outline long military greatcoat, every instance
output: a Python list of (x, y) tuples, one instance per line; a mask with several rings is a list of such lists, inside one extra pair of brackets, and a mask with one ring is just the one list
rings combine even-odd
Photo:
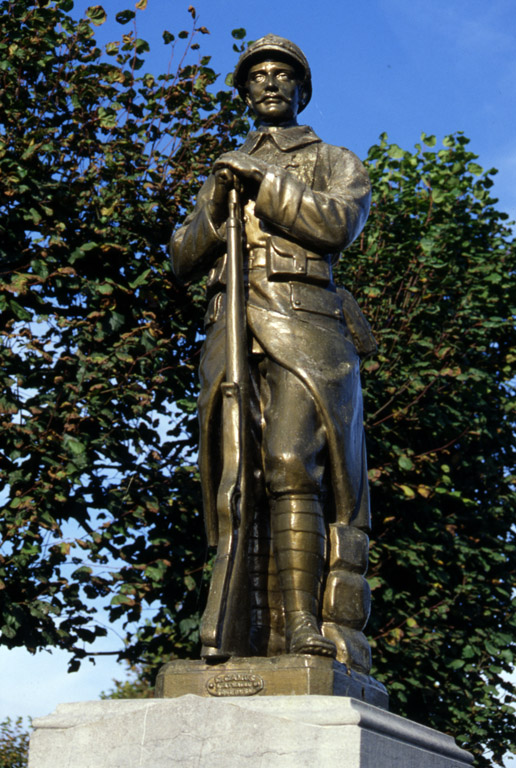
[[(252, 131), (239, 151), (258, 157), (269, 166), (255, 198), (247, 203), (244, 216), (248, 261), (247, 323), (253, 342), (264, 354), (294, 374), (304, 384), (316, 404), (326, 434), (335, 520), (368, 529), (369, 508), (358, 355), (350, 332), (355, 321), (361, 324), (359, 309), (348, 311), (332, 280), (332, 266), (361, 231), (368, 215), (371, 185), (363, 165), (351, 151), (323, 143), (307, 125)], [(201, 434), (200, 459), (206, 526), (210, 544), (217, 544), (216, 498), (219, 463), (216, 458), (220, 425), (220, 386), (225, 374), (225, 230), (215, 226), (209, 210), (216, 180), (210, 175), (200, 192), (194, 211), (172, 237), (170, 249), (174, 271), (179, 276), (209, 271), (209, 289), (214, 292), (205, 318), (206, 336), (200, 368), (201, 380), (199, 411)]]

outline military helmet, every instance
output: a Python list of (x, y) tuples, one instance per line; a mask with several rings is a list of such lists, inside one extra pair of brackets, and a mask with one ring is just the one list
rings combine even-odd
[(250, 68), (255, 62), (271, 56), (276, 56), (282, 60), (287, 60), (301, 71), (304, 94), (299, 105), (299, 113), (305, 108), (311, 99), (312, 91), (310, 67), (304, 54), (298, 46), (286, 39), (273, 34), (268, 34), (255, 41), (241, 54), (233, 75), (233, 84), (237, 89), (241, 98), (245, 100), (247, 75)]

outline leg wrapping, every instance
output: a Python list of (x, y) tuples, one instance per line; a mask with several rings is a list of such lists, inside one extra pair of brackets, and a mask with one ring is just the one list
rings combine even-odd
[(299, 497), (286, 496), (275, 500), (273, 504), (272, 525), (274, 549), (280, 585), (284, 601), (288, 652), (334, 656), (336, 651), (334, 643), (322, 636), (319, 629), (318, 620), (321, 587), (325, 561), (326, 539), (324, 521), (321, 506), (316, 497), (307, 496)]

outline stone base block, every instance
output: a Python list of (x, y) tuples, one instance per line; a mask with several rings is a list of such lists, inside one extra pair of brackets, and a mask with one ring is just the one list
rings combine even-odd
[(180, 698), (155, 700), (111, 700), (60, 705), (54, 714), (34, 721), (35, 729), (31, 739), (29, 768), (243, 768), (343, 768), (469, 768), (472, 762), (470, 755), (457, 747), (452, 738), (352, 698), (317, 696), (288, 696), (237, 698), (205, 698), (189, 695)]
[(172, 698), (191, 693), (200, 696), (217, 697), (236, 696), (240, 697), (282, 695), (307, 695), (348, 696), (362, 700), (379, 707), (388, 708), (388, 695), (384, 686), (369, 676), (351, 670), (345, 665), (329, 658), (305, 655), (284, 655), (270, 658), (261, 657), (233, 658), (225, 662), (214, 664), (201, 661), (175, 660), (164, 665), (160, 670), (156, 679), (155, 694), (157, 698)]

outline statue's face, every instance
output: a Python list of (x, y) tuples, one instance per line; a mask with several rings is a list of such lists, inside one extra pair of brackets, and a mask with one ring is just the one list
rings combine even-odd
[(246, 102), (260, 120), (273, 125), (281, 124), (296, 119), (299, 107), (300, 84), (293, 66), (284, 62), (272, 60), (267, 60), (251, 66), (248, 73)]

